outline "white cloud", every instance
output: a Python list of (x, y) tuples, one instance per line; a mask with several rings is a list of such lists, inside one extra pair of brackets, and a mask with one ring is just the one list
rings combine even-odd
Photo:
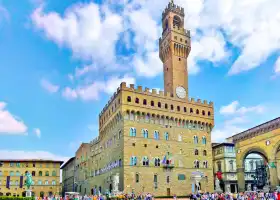
[(46, 90), (51, 93), (55, 93), (58, 92), (59, 88), (59, 86), (57, 85), (55, 85), (51, 83), (47, 80), (45, 79), (41, 79), (41, 83), (40, 81), (42, 87)]
[(275, 73), (276, 74), (280, 74), (280, 56), (275, 63), (274, 69)]
[(212, 138), (211, 137), (212, 142), (224, 142), (226, 138), (231, 137), (231, 136), (241, 132), (245, 130), (246, 129), (237, 126), (231, 125), (226, 125), (221, 128), (219, 129), (214, 128), (214, 129), (211, 134)]
[(27, 127), (22, 120), (12, 114), (7, 110), (5, 109), (7, 104), (4, 102), (0, 102), (0, 136), (1, 134), (18, 135), (27, 135)]
[(93, 3), (87, 4), (76, 4), (66, 10), (63, 17), (55, 12), (51, 12), (45, 13), (42, 7), (37, 8), (33, 13), (31, 17), (34, 25), (40, 30), (42, 30), (49, 39), (52, 40), (61, 46), (65, 46), (72, 49), (74, 55), (84, 60), (94, 60), (103, 64), (109, 64), (114, 62), (115, 58), (115, 45), (123, 28), (122, 22), (122, 18), (118, 15), (111, 13), (108, 9), (104, 9)]
[(62, 95), (67, 99), (71, 100), (79, 98), (85, 101), (92, 100), (98, 100), (100, 96), (101, 93), (111, 94), (115, 93), (121, 82), (125, 82), (128, 84), (134, 84), (135, 82), (135, 78), (125, 75), (125, 76), (121, 78), (117, 77), (111, 77), (106, 81), (105, 82), (99, 81), (93, 82), (93, 83), (82, 86), (78, 86), (77, 88), (71, 88), (67, 87), (63, 90)]
[(0, 159), (49, 159), (59, 161), (66, 161), (70, 158), (54, 154), (50, 152), (44, 151), (23, 151), (5, 150), (0, 150)]
[(41, 130), (38, 128), (34, 128), (33, 131), (35, 135), (39, 138), (41, 138)]
[(9, 13), (7, 9), (3, 6), (1, 5), (1, 1), (0, 3), (0, 21), (1, 23), (2, 19), (7, 19), (5, 20), (9, 19)]
[(238, 101), (234, 101), (228, 105), (224, 106), (223, 105), (220, 109), (220, 114), (225, 115), (232, 115), (236, 114), (243, 115), (250, 112), (253, 113), (263, 113), (265, 108), (263, 107), (265, 106), (260, 105), (249, 107), (239, 107), (239, 103)]

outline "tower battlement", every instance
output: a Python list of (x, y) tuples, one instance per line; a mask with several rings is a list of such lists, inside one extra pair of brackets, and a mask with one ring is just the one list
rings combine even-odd
[[(113, 94), (108, 102), (104, 107), (100, 114), (98, 115), (100, 116), (104, 114), (110, 105), (116, 98), (121, 91), (129, 91), (133, 92), (137, 94), (148, 95), (150, 95), (156, 98), (159, 97), (159, 98), (163, 98), (171, 100), (179, 100), (180, 102), (180, 99), (171, 95), (171, 93), (162, 91), (157, 91), (156, 89), (152, 89), (145, 87), (145, 89), (144, 90), (142, 86), (137, 86), (137, 89), (134, 84), (127, 85), (127, 83), (126, 82), (122, 82), (115, 93)], [(202, 105), (211, 108), (213, 108), (213, 102), (209, 102), (206, 100), (197, 99), (193, 98), (191, 98), (185, 103), (195, 105)]]
[(185, 16), (184, 12), (184, 8), (174, 4), (173, 2), (169, 2), (168, 6), (166, 7), (162, 14), (162, 19), (164, 19), (167, 15), (169, 12), (173, 12), (183, 17)]

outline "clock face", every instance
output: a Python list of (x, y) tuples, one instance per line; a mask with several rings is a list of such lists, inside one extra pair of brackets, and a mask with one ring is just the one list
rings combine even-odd
[(180, 86), (176, 88), (176, 93), (179, 98), (185, 98), (186, 96), (186, 91), (184, 87)]

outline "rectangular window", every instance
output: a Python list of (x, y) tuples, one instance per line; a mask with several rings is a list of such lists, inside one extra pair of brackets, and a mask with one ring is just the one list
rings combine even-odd
[(10, 167), (13, 167), (14, 165), (15, 164), (11, 162), (10, 165)]
[(178, 180), (185, 180), (186, 178), (184, 174), (179, 174), (178, 176)]
[(20, 167), (20, 163), (16, 163), (16, 167)]

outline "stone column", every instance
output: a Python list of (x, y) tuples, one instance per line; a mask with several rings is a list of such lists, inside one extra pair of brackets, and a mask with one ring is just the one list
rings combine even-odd
[[(277, 169), (276, 166), (275, 166), (271, 166), (269, 170), (270, 182), (271, 189), (273, 189), (273, 190), (277, 188), (275, 187), (279, 185), (277, 173)], [(275, 165), (275, 160), (269, 160), (269, 164), (274, 163), (274, 165)]]
[(245, 192), (245, 180), (244, 167), (241, 167), (237, 168), (237, 172), (238, 188), (238, 192)]

